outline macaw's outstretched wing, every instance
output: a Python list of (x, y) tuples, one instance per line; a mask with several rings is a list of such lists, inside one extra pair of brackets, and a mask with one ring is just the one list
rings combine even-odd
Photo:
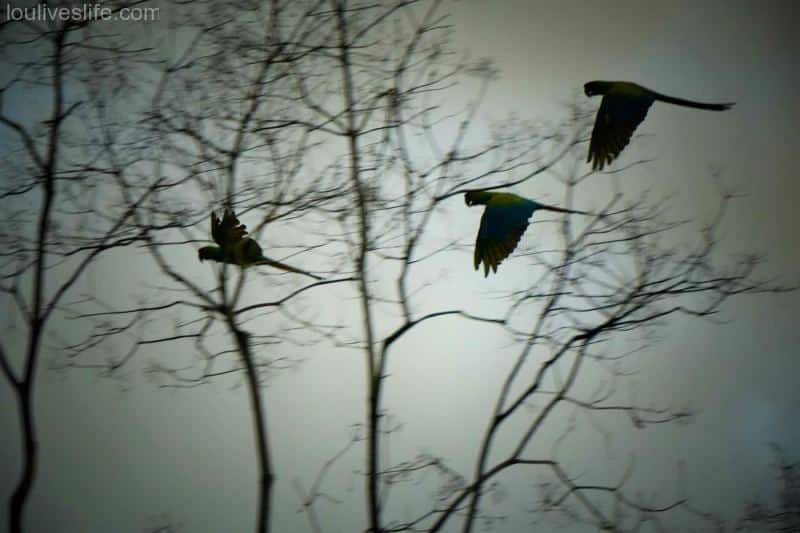
[(212, 210), (211, 217), (211, 233), (214, 240), (223, 250), (230, 250), (237, 246), (239, 242), (244, 239), (247, 234), (246, 228), (230, 210), (225, 209), (221, 222)]
[(592, 163), (593, 170), (602, 170), (606, 164), (610, 164), (622, 151), (627, 145), (635, 130), (644, 119), (654, 100), (651, 96), (646, 94), (636, 96), (630, 95), (606, 94), (602, 99), (600, 107), (597, 113), (591, 137), (587, 162)]
[(498, 265), (513, 252), (528, 226), (528, 221), (536, 207), (535, 203), (521, 198), (517, 201), (500, 204), (490, 201), (487, 205), (482, 216), (480, 227), (476, 241), (474, 255), (474, 268), (477, 270), (482, 261), (484, 267), (484, 276), (487, 277), (490, 269), (496, 273)]

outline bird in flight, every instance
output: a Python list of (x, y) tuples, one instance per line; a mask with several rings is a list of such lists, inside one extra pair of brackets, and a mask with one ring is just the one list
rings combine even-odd
[(590, 81), (583, 86), (586, 96), (604, 95), (596, 117), (590, 141), (587, 163), (592, 163), (593, 170), (601, 170), (615, 159), (627, 145), (636, 128), (644, 119), (654, 100), (682, 106), (706, 110), (719, 111), (728, 110), (734, 103), (703, 103), (664, 95), (631, 82), (617, 81)]
[(590, 213), (551, 206), (527, 199), (512, 193), (485, 191), (467, 191), (465, 195), (465, 202), (468, 206), (485, 205), (475, 245), (474, 256), (474, 267), (476, 271), (483, 262), (484, 277), (488, 276), (490, 269), (496, 273), (498, 265), (513, 252), (528, 226), (528, 221), (536, 210), (545, 210), (557, 212), (589, 215)]
[(318, 280), (323, 279), (315, 275), (264, 256), (261, 248), (255, 240), (247, 236), (246, 226), (240, 222), (230, 209), (226, 209), (221, 221), (212, 210), (211, 217), (211, 233), (214, 240), (219, 246), (206, 246), (199, 249), (198, 256), (200, 261), (209, 260), (236, 265), (242, 267), (261, 265), (266, 265), (311, 277)]

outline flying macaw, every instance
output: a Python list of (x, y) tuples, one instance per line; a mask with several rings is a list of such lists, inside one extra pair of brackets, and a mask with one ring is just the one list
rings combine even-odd
[(527, 199), (512, 193), (485, 191), (467, 191), (465, 195), (465, 203), (469, 206), (481, 204), (486, 206), (483, 213), (475, 245), (474, 256), (474, 267), (477, 271), (482, 261), (485, 277), (487, 277), (490, 269), (496, 273), (498, 265), (513, 252), (528, 226), (528, 221), (536, 210), (546, 210), (564, 213), (582, 214), (589, 215), (590, 213), (547, 205)]
[(212, 210), (211, 217), (211, 233), (214, 240), (219, 246), (206, 246), (199, 249), (198, 256), (200, 261), (207, 260), (231, 264), (243, 267), (258, 265), (267, 265), (287, 271), (305, 275), (321, 281), (322, 278), (310, 273), (271, 259), (264, 256), (261, 248), (255, 240), (247, 236), (246, 228), (231, 211), (226, 209), (221, 222)]
[(649, 108), (655, 100), (682, 106), (715, 111), (728, 110), (735, 103), (702, 103), (663, 95), (631, 82), (617, 81), (591, 81), (584, 85), (585, 94), (589, 97), (599, 94), (603, 96), (595, 121), (590, 142), (587, 163), (592, 163), (593, 170), (602, 170), (606, 164), (610, 164), (625, 148), (638, 125), (644, 120)]

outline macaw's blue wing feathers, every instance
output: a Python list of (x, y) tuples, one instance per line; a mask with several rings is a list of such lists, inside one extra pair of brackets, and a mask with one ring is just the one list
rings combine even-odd
[(504, 193), (493, 197), (487, 204), (481, 219), (480, 227), (476, 241), (474, 255), (474, 268), (477, 270), (482, 261), (484, 268), (484, 277), (488, 276), (489, 270), (496, 272), (499, 264), (514, 251), (526, 229), (528, 225), (528, 221), (536, 208), (536, 203), (517, 196)]
[(496, 273), (499, 264), (514, 251), (526, 229), (530, 218), (537, 209), (549, 210), (557, 212), (589, 215), (590, 213), (541, 204), (511, 193), (480, 190), (478, 191), (466, 191), (464, 198), (467, 206), (485, 205), (475, 245), (474, 256), (474, 267), (476, 271), (483, 262), (484, 276), (488, 276), (490, 270)]
[(629, 142), (635, 130), (644, 119), (654, 100), (647, 96), (632, 97), (624, 95), (617, 95), (607, 94), (603, 98), (595, 120), (590, 142), (587, 162), (592, 164), (593, 170), (602, 170), (606, 164), (610, 164), (619, 155)]

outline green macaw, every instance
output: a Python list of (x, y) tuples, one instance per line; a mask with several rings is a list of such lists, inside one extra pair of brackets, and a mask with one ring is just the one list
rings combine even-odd
[(266, 265), (311, 277), (318, 280), (324, 279), (308, 272), (287, 265), (264, 256), (261, 248), (255, 240), (247, 236), (246, 228), (231, 211), (226, 209), (221, 222), (212, 210), (211, 217), (211, 233), (214, 240), (219, 246), (206, 246), (199, 249), (198, 256), (200, 261), (209, 260), (236, 265), (242, 267), (261, 265)]
[(547, 205), (527, 199), (512, 193), (485, 191), (467, 191), (465, 195), (465, 203), (469, 206), (481, 204), (486, 206), (483, 213), (475, 245), (474, 256), (474, 267), (477, 271), (482, 261), (486, 278), (490, 269), (496, 273), (498, 265), (513, 252), (526, 229), (530, 218), (536, 210), (547, 210), (557, 212), (589, 215), (590, 213)]
[(627, 146), (634, 131), (644, 119), (654, 100), (682, 106), (715, 111), (728, 110), (735, 103), (704, 103), (667, 96), (648, 89), (632, 82), (616, 81), (591, 81), (584, 85), (585, 94), (589, 97), (599, 94), (603, 96), (595, 121), (588, 152), (587, 163), (592, 163), (593, 170), (602, 170), (606, 164), (610, 164), (622, 151)]

